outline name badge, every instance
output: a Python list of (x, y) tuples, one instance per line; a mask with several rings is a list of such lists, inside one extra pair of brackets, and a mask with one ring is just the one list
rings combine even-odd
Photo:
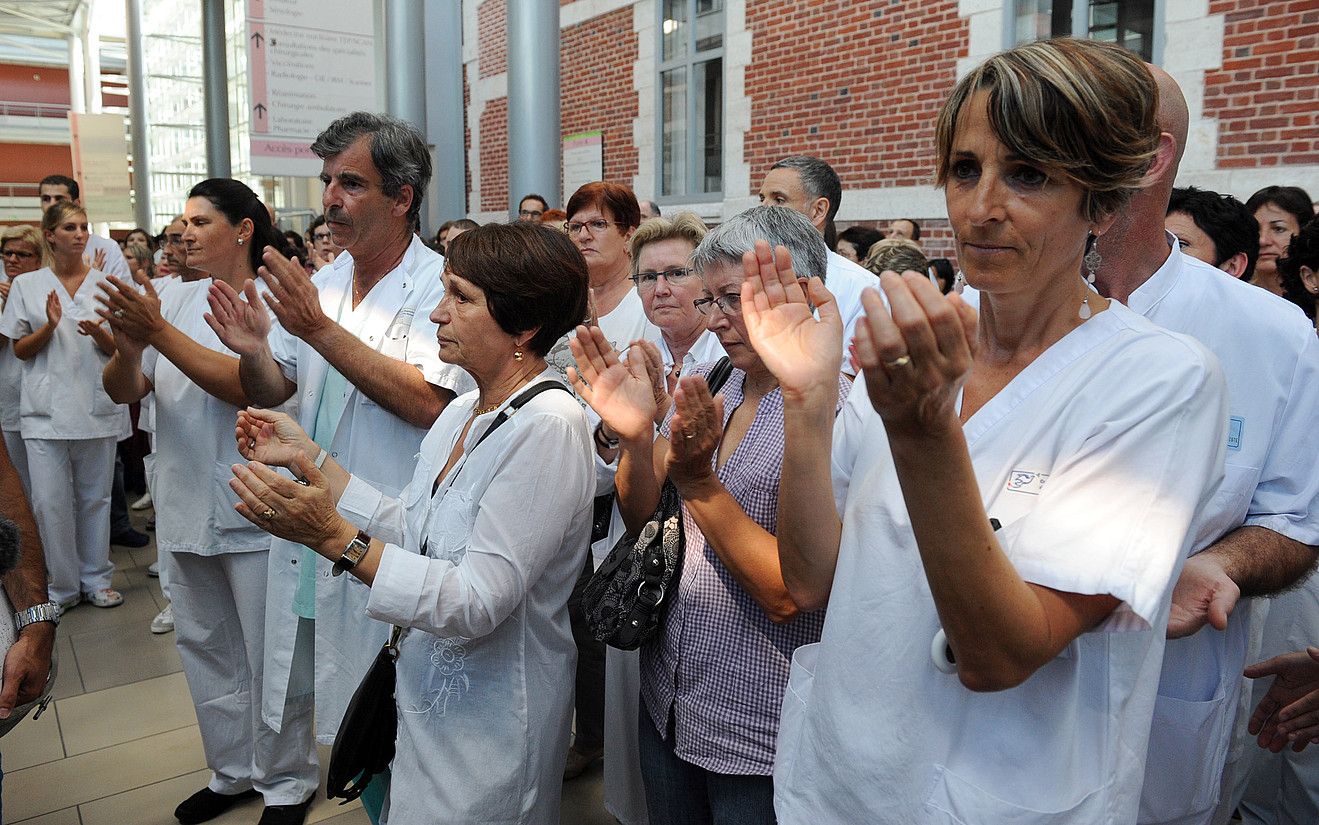
[(1020, 470), (1014, 470), (1010, 472), (1006, 487), (1006, 491), (1023, 493), (1031, 495), (1039, 495), (1050, 474)]
[(1244, 426), (1244, 418), (1237, 416), (1232, 416), (1229, 420), (1229, 426), (1227, 444), (1228, 449), (1232, 451), (1240, 451)]

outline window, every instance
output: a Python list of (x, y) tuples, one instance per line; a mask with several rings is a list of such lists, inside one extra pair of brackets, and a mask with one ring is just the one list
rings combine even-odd
[(1155, 0), (1017, 0), (1015, 4), (1014, 43), (1021, 43), (1057, 36), (1075, 35), (1117, 44), (1135, 52), (1148, 62), (1155, 59)]
[(722, 67), (724, 18), (724, 0), (661, 0), (659, 83), (659, 192), (661, 196), (691, 197), (722, 193), (723, 81)]

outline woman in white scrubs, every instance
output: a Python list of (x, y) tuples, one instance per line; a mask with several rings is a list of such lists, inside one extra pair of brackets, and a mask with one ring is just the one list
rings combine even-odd
[[(557, 824), (570, 723), (575, 650), (566, 604), (586, 556), (595, 484), (590, 435), (582, 407), (545, 360), (545, 354), (587, 311), (587, 270), (582, 257), (563, 234), (533, 223), (482, 226), (449, 243), (442, 300), (433, 312), (442, 359), (468, 371), (479, 387), (448, 404), (422, 443), (414, 478), (399, 499), (388, 498), (347, 472), (286, 416), (253, 409), (240, 417), (241, 449), (254, 461), (233, 468), (243, 515), (278, 536), (305, 544), (371, 588), (366, 610), (373, 618), (404, 627), (397, 666), (398, 733), (383, 821), (393, 825), (433, 822)], [(306, 487), (269, 470), (270, 463), (286, 466), (309, 483)]]
[(205, 821), (241, 800), (260, 793), (267, 809), (278, 808), (287, 821), (310, 799), (319, 781), (308, 728), (290, 724), (275, 732), (260, 716), (269, 535), (233, 511), (237, 498), (229, 488), (230, 466), (238, 457), (233, 440), (235, 418), (247, 402), (234, 375), (220, 379), (206, 370), (211, 351), (234, 356), (205, 321), (211, 283), (221, 280), (241, 292), (262, 264), (262, 250), (285, 246), (264, 205), (246, 184), (230, 179), (210, 179), (193, 186), (186, 204), (184, 237), (189, 268), (210, 276), (171, 284), (158, 296), (143, 272), (138, 274), (145, 296), (114, 278), (104, 288), (102, 314), (115, 330), (117, 353), (105, 369), (105, 387), (122, 404), (141, 400), (154, 390), (156, 446), (153, 493), (156, 507), (158, 551), (168, 555), (169, 586), (177, 643), (195, 708), (210, 777), (208, 785), (182, 802), (174, 813), (182, 823)]
[[(20, 426), (20, 409), (22, 370), (22, 361), (15, 356), (7, 338), (0, 338), (0, 427), (6, 448), (27, 496), (31, 497), (30, 478)], [(46, 248), (37, 229), (31, 226), (13, 226), (5, 229), (0, 235), (0, 251), (3, 255), (3, 278), (0, 282), (0, 312), (4, 307), (10, 290), (15, 279), (24, 274), (35, 271), (51, 263), (46, 258)]]
[(116, 441), (129, 435), (128, 407), (114, 403), (101, 388), (100, 372), (114, 348), (112, 335), (95, 314), (96, 285), (107, 276), (84, 260), (90, 233), (84, 208), (71, 202), (59, 202), (46, 211), (41, 229), (53, 264), (27, 274), (12, 284), (0, 322), (0, 333), (13, 341), (13, 354), (23, 361), (20, 427), (26, 449), (34, 512), (46, 551), (50, 599), (66, 610), (84, 599), (100, 608), (120, 605), (124, 598), (110, 586), (113, 566), (109, 559), (110, 525), (110, 496)]
[(810, 283), (817, 321), (784, 253), (761, 244), (748, 268), (742, 303), (752, 341), (784, 387), (786, 433), (778, 535), (784, 580), (800, 607), (829, 606), (821, 642), (797, 651), (784, 701), (775, 768), (776, 813), (782, 823), (1134, 823), (1171, 594), (1196, 509), (1209, 499), (1222, 473), (1226, 423), (1224, 384), (1214, 358), (1193, 340), (1161, 330), (1089, 289), (1082, 273), (1104, 265), (1086, 251), (1109, 226), (1156, 157), (1155, 81), (1136, 55), (1104, 43), (1064, 39), (1027, 44), (991, 58), (959, 82), (937, 120), (936, 167), (966, 280), (981, 293), (979, 316), (957, 296), (942, 296), (922, 272), (882, 275), (891, 315), (873, 290), (866, 293), (867, 322), (858, 326), (854, 352), (863, 374), (834, 426), (840, 320), (828, 291)]

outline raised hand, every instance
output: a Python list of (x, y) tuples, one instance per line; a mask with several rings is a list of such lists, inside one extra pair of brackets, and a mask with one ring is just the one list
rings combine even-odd
[(259, 461), (232, 465), (234, 477), (228, 482), (241, 501), (234, 509), (250, 521), (275, 536), (306, 545), (313, 548), (342, 533), (346, 520), (339, 515), (326, 478), (310, 459), (300, 454), (290, 469), (307, 483), (303, 484), (278, 474)]
[(114, 331), (146, 343), (151, 343), (155, 336), (168, 326), (161, 313), (161, 302), (149, 279), (144, 276), (138, 278), (137, 282), (142, 288), (141, 292), (115, 276), (109, 276), (96, 285), (102, 294), (95, 296), (99, 305), (96, 310), (97, 314), (108, 322)]
[(285, 413), (251, 407), (238, 412), (235, 434), (239, 454), (248, 461), (257, 461), (270, 466), (292, 467), (300, 456), (312, 458), (319, 453), (319, 448), (299, 425)]
[(723, 396), (712, 397), (705, 379), (700, 376), (687, 376), (681, 378), (674, 394), (675, 411), (670, 421), (669, 449), (665, 461), (667, 474), (681, 492), (690, 484), (706, 481), (713, 476), (711, 460), (723, 436)]
[(95, 252), (94, 255), (89, 263), (92, 268), (100, 271), (104, 271), (107, 258), (106, 250), (98, 248)]
[(10, 281), (0, 282), (0, 309), (3, 309), (6, 303), (11, 288), (12, 282)]
[(109, 330), (100, 322), (88, 319), (78, 321), (78, 333), (90, 337), (98, 348), (107, 355), (113, 355), (116, 348), (115, 338)]
[(263, 255), (264, 265), (257, 272), (269, 289), (268, 302), (272, 311), (282, 326), (293, 335), (305, 340), (332, 322), (321, 308), (317, 289), (298, 260), (285, 257), (272, 247), (266, 246)]
[[(778, 380), (786, 398), (809, 398), (814, 402), (832, 404), (837, 395), (837, 377), (841, 365), (843, 324), (833, 296), (818, 279), (799, 279), (792, 268), (791, 256), (785, 247), (780, 246), (772, 250), (766, 241), (757, 241), (754, 250), (743, 254), (742, 313), (752, 345), (767, 367)], [(812, 302), (819, 315), (818, 320), (812, 312)]]
[(604, 423), (622, 439), (638, 441), (652, 437), (655, 413), (655, 399), (653, 387), (644, 364), (644, 358), (631, 358), (624, 364), (598, 327), (579, 326), (570, 345), (578, 367), (568, 367), (568, 377), (577, 393), (599, 414)]
[(630, 344), (628, 358), (641, 358), (652, 385), (655, 402), (655, 425), (660, 426), (673, 404), (673, 400), (668, 391), (667, 378), (662, 355), (654, 343), (644, 339), (638, 339)]
[(1249, 733), (1256, 735), (1259, 746), (1277, 753), (1289, 744), (1298, 752), (1312, 742), (1319, 743), (1319, 648), (1309, 646), (1306, 651), (1285, 654), (1247, 667), (1243, 674), (1250, 678), (1277, 677), (1247, 723)]
[(62, 304), (55, 290), (51, 290), (46, 299), (46, 310), (47, 324), (53, 328), (59, 325), (62, 318)]
[(270, 320), (254, 282), (246, 282), (243, 297), (227, 283), (215, 279), (209, 291), (207, 300), (212, 312), (204, 314), (204, 319), (225, 345), (240, 356), (259, 354), (267, 345), (267, 339), (270, 329)]
[(900, 276), (890, 271), (881, 274), (881, 283), (890, 302), (886, 308), (877, 291), (867, 288), (861, 296), (867, 316), (856, 324), (856, 359), (865, 373), (867, 390), (873, 407), (884, 420), (890, 435), (902, 432), (925, 434), (956, 420), (956, 397), (971, 367), (976, 339), (977, 314), (956, 295), (943, 296), (924, 274), (909, 271)]

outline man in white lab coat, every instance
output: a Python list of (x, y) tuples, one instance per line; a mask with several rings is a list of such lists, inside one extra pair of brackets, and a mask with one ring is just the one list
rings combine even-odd
[(1139, 822), (1143, 825), (1200, 825), (1224, 822), (1231, 811), (1233, 767), (1241, 751), (1233, 732), (1245, 725), (1242, 667), (1258, 650), (1263, 600), (1244, 598), (1277, 594), (1308, 574), (1315, 564), (1319, 533), (1319, 443), (1310, 432), (1319, 406), (1319, 341), (1303, 314), (1290, 304), (1180, 252), (1175, 238), (1164, 231), (1164, 217), (1187, 133), (1188, 109), (1174, 79), (1152, 66), (1160, 89), (1160, 149), (1143, 189), (1097, 246), (1103, 260), (1097, 269), (1096, 288), (1163, 327), (1195, 337), (1220, 359), (1229, 390), (1229, 423), (1225, 478), (1216, 496), (1195, 524), (1191, 555), (1175, 587), (1162, 674), (1151, 736)]

